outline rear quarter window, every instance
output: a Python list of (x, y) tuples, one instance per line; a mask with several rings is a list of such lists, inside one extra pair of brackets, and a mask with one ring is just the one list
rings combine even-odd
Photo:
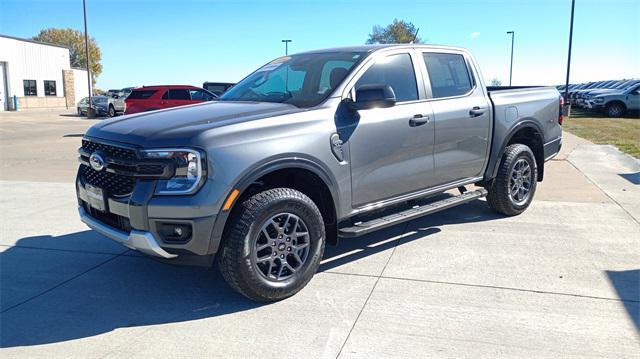
[(158, 90), (133, 90), (127, 99), (147, 99), (153, 96), (157, 91)]

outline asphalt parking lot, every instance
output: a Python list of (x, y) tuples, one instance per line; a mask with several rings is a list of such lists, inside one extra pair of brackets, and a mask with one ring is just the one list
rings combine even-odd
[(0, 246), (0, 355), (4, 358), (47, 357), (139, 357), (312, 358), (543, 357), (564, 358), (577, 357), (640, 358), (640, 163), (609, 146), (595, 145), (565, 132), (562, 154), (547, 164), (545, 181), (539, 186), (534, 203), (523, 215), (507, 218), (496, 215), (480, 200), (328, 248), (320, 271), (305, 289), (293, 297), (274, 304), (256, 304), (232, 292), (215, 269), (179, 267), (159, 263), (125, 248), (89, 230), (78, 219), (73, 181), (80, 138), (62, 135), (82, 133), (93, 122), (56, 110), (0, 114), (0, 208), (2, 215)]

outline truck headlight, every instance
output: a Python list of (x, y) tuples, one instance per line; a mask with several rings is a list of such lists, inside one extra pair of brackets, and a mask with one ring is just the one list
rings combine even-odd
[(191, 194), (197, 191), (202, 183), (206, 173), (204, 158), (204, 153), (194, 149), (154, 149), (152, 150), (145, 150), (141, 152), (143, 157), (147, 159), (166, 160), (172, 160), (175, 169), (173, 177), (166, 179), (158, 180), (155, 190), (155, 194), (165, 195)]

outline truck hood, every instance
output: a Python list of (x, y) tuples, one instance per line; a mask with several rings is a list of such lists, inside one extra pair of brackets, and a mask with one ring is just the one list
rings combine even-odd
[(118, 117), (103, 121), (91, 127), (84, 135), (95, 138), (147, 147), (182, 146), (192, 145), (193, 138), (205, 131), (238, 123), (257, 120), (270, 117), (295, 113), (305, 111), (294, 106), (286, 104), (259, 102), (245, 102), (215, 101), (187, 106)]
[(622, 90), (612, 89), (608, 91), (604, 91), (593, 92), (589, 94), (589, 98), (599, 97), (606, 96), (620, 96), (624, 95), (624, 91)]
[(622, 94), (623, 92), (623, 90), (617, 89), (603, 89), (594, 91), (588, 93), (589, 96), (592, 97), (600, 95), (615, 95)]

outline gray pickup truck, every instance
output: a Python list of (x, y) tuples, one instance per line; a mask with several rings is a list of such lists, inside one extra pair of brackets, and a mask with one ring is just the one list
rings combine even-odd
[[(321, 261), (326, 243), (337, 244), (338, 239), (355, 237), (486, 196), (489, 207), (509, 217), (523, 212), (532, 202), (537, 182), (543, 179), (544, 163), (558, 153), (562, 143), (560, 96), (556, 88), (486, 88), (476, 62), (467, 50), (449, 47), (414, 45), (376, 45), (320, 50), (278, 58), (250, 74), (216, 101), (120, 117), (100, 122), (89, 129), (82, 140), (76, 186), (80, 217), (88, 226), (119, 243), (169, 263), (203, 265), (217, 263), (224, 278), (235, 290), (253, 300), (274, 301), (293, 295), (310, 281)], [(442, 194), (456, 188), (460, 195)]]

